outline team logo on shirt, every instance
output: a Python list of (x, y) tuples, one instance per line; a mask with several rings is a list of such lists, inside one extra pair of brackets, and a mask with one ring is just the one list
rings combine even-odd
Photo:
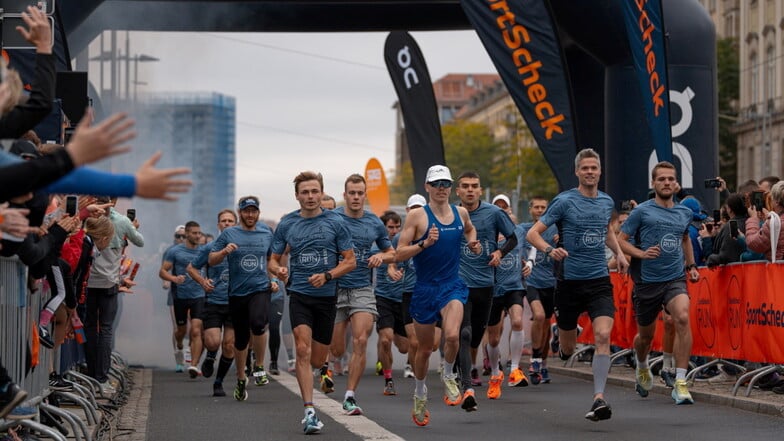
[(587, 248), (595, 248), (599, 246), (604, 244), (605, 240), (605, 236), (601, 230), (595, 229), (589, 229), (583, 234), (582, 238), (583, 246)]
[(219, 279), (221, 282), (228, 283), (229, 281), (229, 269), (227, 268), (221, 272)]
[(249, 254), (244, 256), (243, 256), (240, 262), (240, 266), (244, 271), (249, 272), (254, 271), (258, 269), (259, 263), (258, 259), (255, 255)]
[(299, 254), (299, 264), (306, 268), (312, 268), (318, 265), (320, 261), (320, 257), (318, 252), (314, 250), (306, 250)]
[(666, 253), (671, 253), (676, 252), (680, 245), (680, 242), (676, 236), (672, 233), (668, 233), (663, 236), (660, 242), (660, 246), (662, 251)]
[(510, 253), (502, 259), (498, 268), (504, 271), (511, 271), (514, 267), (516, 262), (519, 262), (518, 256), (514, 255), (514, 253)]

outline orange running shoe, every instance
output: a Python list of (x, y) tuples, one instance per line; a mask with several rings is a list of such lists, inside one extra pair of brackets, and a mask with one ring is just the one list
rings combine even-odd
[(510, 373), (508, 384), (508, 386), (513, 387), (523, 387), (528, 386), (528, 380), (522, 370), (518, 367)]
[(488, 384), (487, 397), (489, 399), (496, 399), (500, 398), (501, 394), (501, 389), (502, 383), (504, 379), (504, 375), (501, 371), (498, 376), (491, 376)]

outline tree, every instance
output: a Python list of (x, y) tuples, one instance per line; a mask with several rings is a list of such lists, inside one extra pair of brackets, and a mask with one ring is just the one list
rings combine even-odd
[(442, 135), (444, 142), (446, 161), (455, 178), (460, 174), (467, 171), (476, 171), (481, 178), (482, 186), (486, 188), (494, 188), (499, 182), (497, 177), (492, 173), (495, 163), (499, 160), (498, 156), (502, 153), (501, 144), (496, 141), (489, 127), (484, 124), (460, 120), (442, 126)]
[(739, 95), (739, 81), (740, 77), (738, 43), (736, 38), (717, 39), (718, 90), (718, 105), (719, 119), (718, 123), (719, 161), (719, 175), (724, 178), (729, 188), (737, 188), (737, 135), (733, 133), (733, 126), (738, 117), (737, 106)]

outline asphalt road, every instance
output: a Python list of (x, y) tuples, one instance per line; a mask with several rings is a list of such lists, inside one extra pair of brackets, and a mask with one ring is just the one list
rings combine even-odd
[[(609, 421), (593, 422), (583, 419), (591, 404), (592, 382), (573, 377), (553, 374), (553, 383), (521, 388), (504, 388), (500, 400), (486, 400), (486, 384), (476, 390), (480, 408), (477, 412), (467, 413), (458, 407), (447, 407), (441, 400), (443, 389), (435, 372), (428, 377), (431, 421), (427, 427), (416, 427), (411, 419), (413, 379), (396, 378), (398, 395), (389, 397), (382, 394), (383, 380), (368, 369), (357, 390), (357, 401), (364, 410), (364, 417), (341, 415), (340, 405), (345, 389), (345, 376), (336, 376), (336, 392), (328, 395), (315, 391), (315, 402), (325, 427), (317, 439), (330, 440), (372, 439), (377, 440), (503, 440), (512, 437), (529, 440), (667, 440), (778, 439), (784, 426), (783, 418), (757, 414), (729, 407), (698, 402), (691, 406), (676, 406), (668, 396), (654, 393), (643, 399), (630, 388), (609, 385), (606, 392), (607, 400), (613, 409), (613, 417)], [(225, 385), (228, 397), (215, 399), (211, 395), (212, 379), (190, 379), (184, 375), (156, 369), (153, 378), (153, 386), (147, 430), (147, 440), (190, 441), (223, 439), (235, 441), (246, 440), (286, 440), (302, 436), (302, 405), (294, 376), (284, 373), (264, 387), (249, 387), (249, 401), (237, 402), (230, 396), (235, 380), (231, 373)]]

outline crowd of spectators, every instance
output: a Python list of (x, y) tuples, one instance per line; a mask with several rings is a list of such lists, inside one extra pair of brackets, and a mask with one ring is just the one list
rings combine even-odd
[[(115, 174), (85, 167), (91, 163), (130, 151), (129, 142), (135, 137), (134, 122), (128, 115), (121, 113), (108, 116), (98, 123), (92, 110), (88, 109), (66, 145), (42, 144), (33, 130), (52, 112), (55, 86), (55, 59), (51, 49), (52, 33), (47, 17), (38, 8), (30, 7), (21, 15), (26, 25), (16, 29), (36, 48), (34, 77), (27, 88), (17, 72), (0, 60), (3, 80), (0, 87), (0, 191), (0, 254), (7, 259), (16, 259), (27, 267), (26, 295), (41, 295), (49, 297), (38, 318), (38, 340), (29, 344), (56, 351), (67, 337), (75, 338), (83, 322), (87, 339), (83, 352), (87, 373), (102, 384), (103, 392), (111, 393), (114, 386), (107, 381), (108, 359), (111, 349), (117, 293), (134, 282), (121, 274), (120, 264), (125, 246), (130, 242), (137, 246), (144, 246), (137, 219), (132, 221), (112, 208), (118, 197), (141, 197), (168, 200), (176, 199), (177, 193), (188, 191), (192, 183), (183, 176), (190, 171), (184, 168), (160, 169), (155, 166), (162, 153), (157, 153), (144, 162), (134, 174)], [(29, 394), (14, 381), (0, 359), (0, 419), (14, 415)], [(50, 388), (69, 386), (50, 365)], [(0, 280), (4, 286), (20, 286), (15, 280)], [(1, 295), (17, 295), (21, 293), (3, 290)]]

